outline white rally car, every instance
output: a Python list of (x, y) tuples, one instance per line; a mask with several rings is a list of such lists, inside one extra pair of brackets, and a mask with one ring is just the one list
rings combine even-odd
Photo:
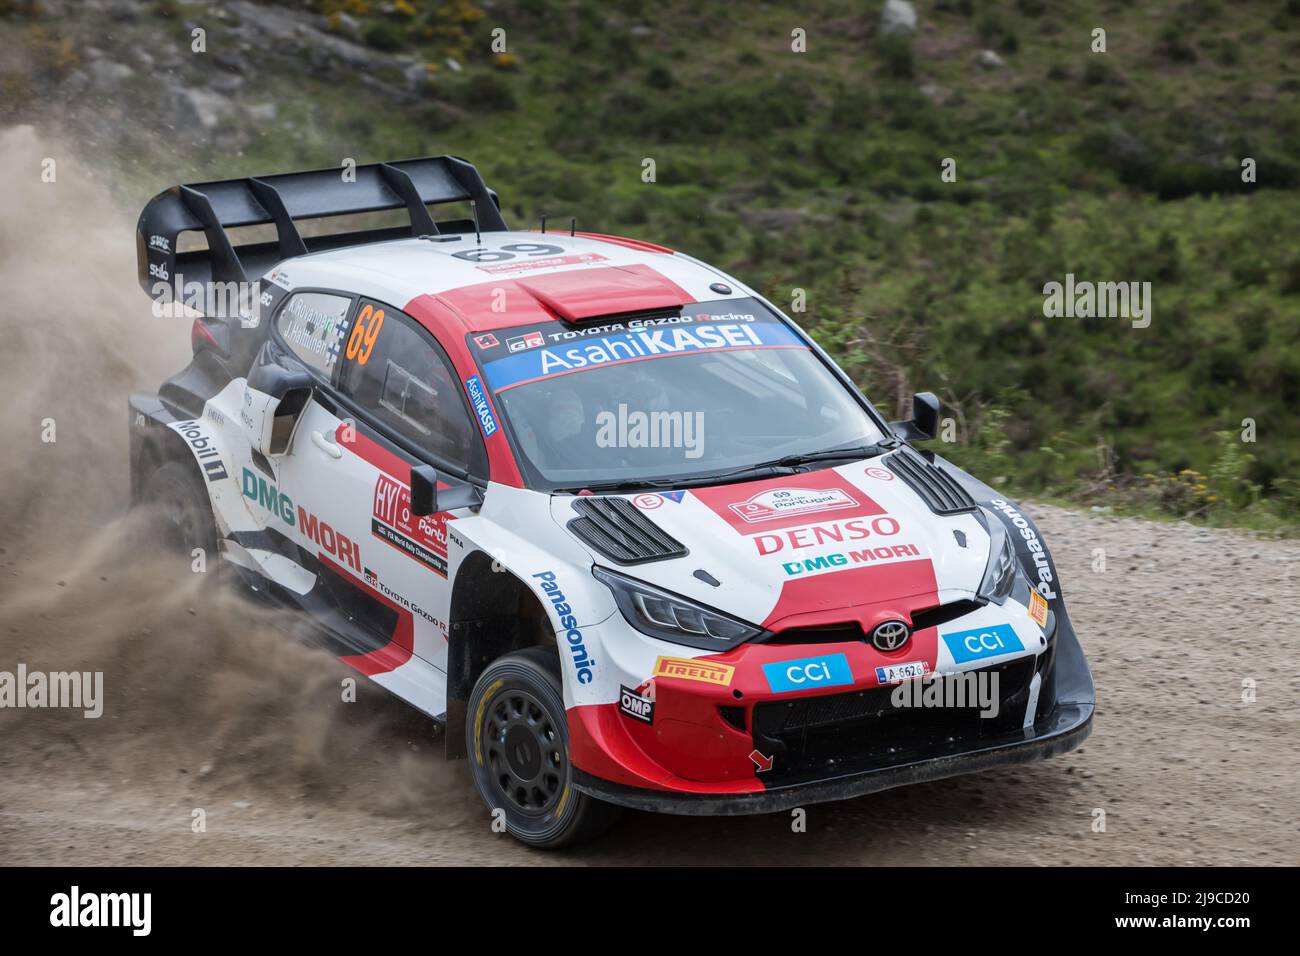
[[(307, 612), (341, 660), (445, 725), (448, 752), (468, 756), (479, 792), (522, 842), (555, 847), (598, 833), (619, 805), (689, 815), (769, 812), (1061, 753), (1087, 737), (1095, 704), (1091, 675), (1067, 616), (1053, 562), (1031, 518), (988, 486), (911, 442), (933, 437), (939, 404), (928, 392), (916, 396), (911, 421), (888, 423), (814, 341), (754, 289), (688, 256), (644, 242), (594, 234), (509, 231), (476, 169), (460, 159), (441, 157), (357, 167), (354, 178), (326, 170), (180, 186), (156, 196), (141, 214), (138, 243), (141, 284), (156, 298), (195, 306), (192, 363), (153, 393), (131, 396), (131, 465), (135, 500), (161, 506), (176, 545), (213, 549), (260, 593)], [(303, 236), (300, 220), (404, 209), (409, 225)], [(263, 226), (263, 241), (233, 245), (231, 228)], [(430, 207), (459, 204), (462, 218), (434, 222)]]

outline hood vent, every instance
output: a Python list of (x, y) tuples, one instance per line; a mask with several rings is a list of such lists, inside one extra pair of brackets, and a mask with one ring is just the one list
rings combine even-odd
[(977, 506), (972, 497), (945, 471), (910, 448), (906, 447), (883, 458), (883, 463), (907, 483), (925, 502), (932, 512), (939, 515), (952, 515), (976, 511)]
[(575, 499), (573, 508), (581, 516), (568, 521), (567, 528), (589, 546), (611, 560), (624, 565), (629, 565), (680, 557), (688, 555), (688, 549), (657, 526), (629, 501), (623, 498), (583, 496)]

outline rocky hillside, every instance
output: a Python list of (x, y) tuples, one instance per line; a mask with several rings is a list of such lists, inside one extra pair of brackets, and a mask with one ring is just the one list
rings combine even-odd
[[(652, 5), (602, 0), (313, 0), (198, 2), (175, 0), (0, 0), (0, 122), (63, 126), (131, 206), (174, 181), (449, 151), (477, 162), (516, 224), (548, 214), (678, 247), (741, 274), (798, 314), (888, 412), (899, 411), (914, 388), (938, 391), (953, 422), (945, 452), (1015, 490), (1225, 523), (1288, 526), (1300, 512), (1299, 345), (1295, 332), (1300, 293), (1300, 78), (1300, 0), (1170, 0), (1160, 3), (951, 0), (746, 5), (670, 0)], [(1049, 313), (1043, 288), (1068, 281), (1149, 284), (1149, 326), (1123, 317)]]

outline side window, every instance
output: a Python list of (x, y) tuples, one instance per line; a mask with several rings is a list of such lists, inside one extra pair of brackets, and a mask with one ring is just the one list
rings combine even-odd
[(349, 328), (348, 312), (353, 300), (349, 297), (317, 292), (305, 292), (292, 295), (278, 314), (277, 330), (290, 349), (306, 366), (326, 381), (330, 380), (340, 354), (340, 349)]
[(371, 417), (437, 457), (472, 471), (484, 472), (485, 455), (473, 421), (460, 398), (459, 383), (445, 355), (429, 335), (404, 313), (362, 298), (342, 348), (342, 368), (338, 387), (342, 393), (364, 409)]

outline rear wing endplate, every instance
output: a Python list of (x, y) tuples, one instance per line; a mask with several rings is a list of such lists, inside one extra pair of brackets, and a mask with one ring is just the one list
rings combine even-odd
[[(475, 167), (457, 157), (441, 156), (356, 166), (345, 179), (343, 167), (176, 186), (155, 196), (144, 208), (136, 229), (139, 282), (154, 300), (189, 304), (209, 316), (231, 316), (229, 291), (213, 296), (213, 286), (236, 283), (241, 291), (286, 259), (314, 252), (412, 236), (439, 234), (440, 229), (427, 207), (444, 203), (472, 201), (477, 221), (463, 219), (442, 223), (443, 232), (505, 231), (496, 195), (488, 189)], [(296, 221), (403, 208), (407, 209), (411, 226), (302, 237)], [(277, 241), (233, 245), (228, 228), (274, 224)], [(207, 249), (177, 253), (178, 237), (187, 230), (205, 233)]]

